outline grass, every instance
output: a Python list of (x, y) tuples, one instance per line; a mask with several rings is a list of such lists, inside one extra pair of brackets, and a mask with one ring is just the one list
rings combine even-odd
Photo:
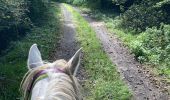
[(76, 25), (77, 38), (80, 43), (81, 47), (83, 47), (83, 53), (84, 51), (83, 60), (83, 64), (89, 77), (88, 76), (88, 80), (85, 84), (85, 88), (87, 88), (90, 92), (88, 96), (85, 98), (88, 100), (128, 100), (131, 98), (131, 94), (124, 82), (120, 79), (120, 76), (115, 67), (105, 52), (104, 52), (99, 40), (96, 38), (96, 34), (85, 19), (69, 5), (65, 4), (63, 5), (72, 13), (73, 17), (74, 24)]
[(0, 58), (0, 70), (1, 68), (0, 75), (0, 100), (13, 100), (20, 99), (19, 86), (23, 76), (26, 73), (27, 69), (26, 65), (27, 59), (28, 51), (30, 47), (33, 43), (37, 43), (40, 50), (42, 54), (43, 59), (48, 59), (51, 52), (55, 48), (58, 37), (61, 32), (60, 31), (60, 23), (61, 15), (59, 7), (56, 3), (52, 3), (47, 12), (45, 13), (48, 14), (48, 20), (46, 17), (46, 20), (42, 20), (44, 24), (39, 27), (34, 27), (22, 40), (14, 42), (11, 43), (11, 47), (7, 54), (1, 57)]

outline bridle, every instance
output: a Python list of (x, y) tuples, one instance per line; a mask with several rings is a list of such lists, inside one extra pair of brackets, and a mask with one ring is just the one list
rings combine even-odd
[(31, 92), (35, 84), (39, 81), (43, 79), (48, 77), (48, 73), (50, 72), (55, 73), (64, 73), (66, 72), (62, 69), (54, 67), (42, 67), (42, 69), (38, 70), (33, 77), (29, 85), (28, 86), (27, 90), (25, 91), (27, 91), (26, 100), (30, 100), (29, 99), (31, 95)]

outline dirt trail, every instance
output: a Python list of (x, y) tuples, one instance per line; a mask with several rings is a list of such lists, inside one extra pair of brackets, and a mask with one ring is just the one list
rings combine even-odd
[[(153, 81), (150, 77), (151, 77), (146, 71), (142, 69), (141, 64), (135, 60), (134, 56), (130, 54), (129, 50), (125, 47), (124, 48), (123, 44), (114, 34), (111, 36), (105, 27), (103, 22), (100, 22), (96, 21), (88, 16), (87, 14), (81, 14), (90, 24), (91, 26), (95, 31), (98, 38), (100, 39), (103, 46), (103, 48), (109, 56), (114, 64), (116, 64), (117, 68), (121, 75), (123, 79), (128, 85), (131, 90), (132, 90), (133, 94), (133, 100), (170, 100), (168, 93), (163, 93), (158, 87), (154, 86)], [(76, 8), (77, 11), (81, 12)]]
[[(75, 26), (74, 26), (71, 13), (61, 4), (60, 5), (60, 6), (63, 18), (62, 32), (59, 42), (57, 43), (57, 47), (53, 53), (51, 54), (53, 54), (51, 59), (53, 60), (60, 59), (64, 59), (68, 61), (75, 53), (80, 47), (79, 48), (79, 44), (76, 39), (76, 33)], [(83, 80), (85, 80), (85, 71), (83, 67), (83, 66), (80, 65), (80, 67), (77, 73), (77, 77), (83, 85)]]
[(78, 48), (77, 42), (75, 38), (75, 28), (72, 21), (72, 17), (70, 13), (71, 12), (68, 12), (64, 6), (60, 4), (61, 9), (62, 11), (61, 10), (63, 17), (64, 22), (63, 25), (62, 30), (62, 34), (59, 41), (57, 45), (57, 49), (54, 51), (57, 51), (53, 54), (56, 54), (52, 57), (55, 57), (52, 59), (62, 59), (69, 60), (74, 54)]

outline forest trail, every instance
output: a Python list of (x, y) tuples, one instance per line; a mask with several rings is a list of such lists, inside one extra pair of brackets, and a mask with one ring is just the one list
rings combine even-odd
[[(114, 64), (116, 64), (117, 68), (121, 75), (124, 81), (128, 84), (129, 88), (133, 91), (133, 99), (136, 100), (168, 100), (168, 94), (164, 93), (162, 93), (160, 89), (157, 87), (153, 85), (153, 81), (151, 80), (150, 79), (150, 75), (149, 75), (140, 67), (141, 65), (134, 59), (133, 55), (131, 55), (127, 48), (124, 47), (123, 44), (114, 34), (111, 37), (110, 35), (102, 22), (98, 22), (92, 19), (86, 14), (82, 14), (83, 17), (88, 21), (91, 26), (95, 31), (97, 36), (101, 41), (101, 43), (103, 46), (103, 48), (109, 56), (113, 63)], [(59, 42), (53, 59), (66, 59), (66, 60), (70, 59), (79, 47), (78, 46), (78, 42), (76, 41), (75, 34), (76, 32), (75, 27), (72, 20), (72, 14), (62, 5), (60, 5), (64, 19), (63, 28), (63, 33)], [(83, 68), (79, 68), (82, 70), (79, 70), (78, 77), (79, 79), (83, 79), (84, 75), (80, 74), (84, 72)]]
[(117, 67), (118, 71), (123, 79), (132, 91), (133, 93), (133, 100), (170, 100), (168, 93), (164, 93), (160, 86), (158, 86), (154, 85), (155, 80), (152, 77), (147, 71), (148, 70), (144, 70), (141, 64), (135, 60), (134, 56), (131, 54), (130, 53), (130, 52), (117, 37), (115, 34), (110, 34), (105, 27), (103, 22), (99, 22), (91, 18), (86, 14), (81, 12), (81, 11), (76, 8), (75, 8), (89, 23), (91, 27), (95, 30), (97, 36), (100, 40), (103, 47), (103, 48), (108, 55), (112, 61)]

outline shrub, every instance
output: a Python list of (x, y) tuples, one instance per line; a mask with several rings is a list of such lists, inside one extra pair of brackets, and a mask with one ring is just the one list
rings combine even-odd
[[(163, 62), (168, 59), (170, 59), (169, 57), (170, 53), (169, 51), (170, 35), (170, 25), (165, 25), (161, 24), (163, 25), (159, 28), (158, 29), (154, 27), (152, 28), (148, 28), (146, 31), (147, 34), (149, 34), (149, 37), (148, 38), (144, 40), (144, 45), (147, 49), (151, 50), (151, 54), (154, 55), (159, 55), (159, 59), (158, 60), (162, 62)], [(148, 59), (151, 60), (153, 59)]]
[(28, 32), (32, 25), (32, 22), (37, 23), (39, 19), (44, 18), (49, 18), (45, 16), (44, 15), (44, 11), (45, 13), (48, 6), (48, 0), (0, 0), (0, 36), (0, 55), (2, 51), (2, 50), (6, 48), (9, 45), (10, 41), (16, 40), (23, 36)]
[(73, 3), (75, 5), (82, 5), (83, 4), (85, 0), (74, 0)]
[(159, 27), (162, 22), (168, 24), (170, 23), (170, 19), (169, 21), (170, 15), (170, 11), (167, 9), (170, 9), (170, 2), (165, 0), (164, 1), (160, 0), (145, 0), (137, 1), (139, 0), (135, 1), (134, 1), (133, 5), (129, 7), (127, 11), (124, 14), (123, 12), (122, 20), (123, 18), (122, 26), (125, 28), (132, 30), (135, 30), (137, 34), (138, 33), (145, 31), (148, 26), (150, 28), (154, 26)]
[(10, 41), (16, 39), (18, 39), (18, 37), (24, 35), (26, 30), (29, 29), (31, 22), (29, 18), (26, 13), (27, 12), (28, 12), (27, 2), (24, 0), (0, 0), (0, 34), (1, 32), (0, 37), (0, 50), (6, 48), (9, 42)]
[(146, 31), (137, 36), (137, 39), (128, 43), (131, 45), (129, 45), (132, 51), (135, 55), (136, 58), (141, 62), (147, 62), (145, 61), (152, 63), (154, 65), (159, 65), (163, 64), (168, 68), (169, 65), (170, 67), (170, 63), (166, 63), (169, 62), (170, 62), (170, 30), (170, 25), (166, 25), (162, 24), (160, 28), (153, 27), (151, 28), (147, 28)]
[(155, 26), (159, 27), (160, 23), (163, 22), (164, 22), (164, 18), (166, 15), (162, 10), (151, 7), (146, 7), (146, 5), (134, 5), (130, 7), (129, 10), (128, 10), (123, 14), (122, 19), (123, 19), (122, 26), (128, 29), (134, 30), (139, 33), (145, 31), (146, 28), (148, 27), (152, 28), (151, 27)]
[(43, 18), (47, 18), (48, 17), (44, 15), (47, 15), (45, 13), (47, 10), (48, 5), (49, 7), (49, 0), (28, 0), (29, 2), (29, 6), (28, 4), (29, 8), (29, 13), (28, 14), (31, 19), (31, 21), (33, 21), (34, 23), (41, 22), (39, 21)]

